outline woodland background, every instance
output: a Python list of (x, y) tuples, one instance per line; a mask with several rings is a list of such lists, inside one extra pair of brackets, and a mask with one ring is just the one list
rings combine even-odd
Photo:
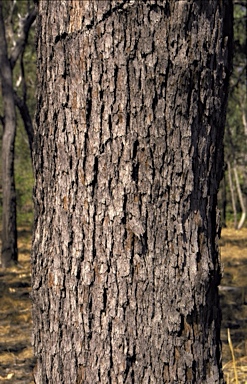
[[(233, 223), (236, 228), (241, 226), (245, 223), (247, 194), (247, 90), (247, 70), (246, 15), (247, 1), (234, 0), (234, 51), (233, 72), (231, 78), (225, 135), (225, 170), (219, 193), (219, 202), (222, 212), (222, 225)], [(28, 139), (20, 112), (16, 107), (17, 119), (17, 127), (15, 145), (15, 176), (17, 199), (17, 220), (18, 226), (27, 225), (32, 225), (33, 215), (32, 195), (33, 177), (31, 159)], [(36, 69), (36, 51), (35, 22), (30, 30), (24, 53), (19, 59), (13, 70), (14, 89), (21, 98), (26, 91), (26, 103), (33, 120), (35, 111)], [(14, 49), (17, 40), (25, 18), (33, 6), (33, 0), (4, 0), (3, 7), (6, 35), (9, 52)], [(2, 184), (0, 177), (0, 220), (1, 218)], [(0, 116), (3, 117), (1, 94), (0, 96)], [(0, 134), (0, 145), (2, 137), (2, 128)]]
[[(247, 383), (247, 330), (246, 326), (247, 306), (246, 268), (247, 264), (247, 222), (246, 217), (247, 195), (247, 57), (247, 44), (246, 35), (247, 17), (246, 13), (247, 1), (234, 0), (234, 50), (233, 71), (230, 83), (229, 97), (225, 135), (225, 169), (219, 193), (219, 204), (221, 209), (222, 225), (225, 229), (221, 240), (222, 256), (225, 272), (222, 284), (223, 330), (222, 329), (223, 355), (227, 382), (242, 383)], [(4, 271), (0, 270), (0, 296), (1, 300), (0, 321), (1, 338), (0, 343), (0, 355), (1, 359), (0, 374), (0, 381), (27, 383), (32, 382), (31, 373), (34, 364), (32, 356), (31, 341), (31, 322), (29, 293), (30, 289), (30, 264), (29, 260), (33, 214), (32, 192), (33, 184), (33, 172), (28, 139), (23, 120), (17, 107), (17, 127), (15, 143), (15, 177), (17, 201), (17, 214), (19, 261), (20, 266), (8, 269)], [(35, 113), (36, 63), (35, 22), (30, 29), (24, 52), (19, 59), (13, 70), (14, 87), (17, 94), (21, 97), (26, 93), (26, 101), (32, 120)], [(4, 0), (3, 5), (4, 18), (9, 54), (13, 50), (23, 25), (25, 18), (33, 7), (33, 0)], [(2, 216), (2, 176), (0, 172), (0, 224)], [(3, 112), (2, 97), (0, 93), (0, 116), (2, 122)], [(2, 144), (2, 129), (0, 129), (0, 144)], [(231, 351), (231, 342), (233, 346), (234, 357)]]

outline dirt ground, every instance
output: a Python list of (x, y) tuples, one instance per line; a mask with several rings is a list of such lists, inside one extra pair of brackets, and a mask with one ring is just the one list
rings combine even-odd
[(19, 233), (18, 247), (19, 253), (19, 266), (4, 270), (0, 268), (0, 361), (0, 383), (23, 384), (29, 384), (33, 383), (32, 376), (32, 372), (34, 365), (33, 352), (31, 344), (32, 323), (31, 314), (31, 306), (30, 295), (31, 285), (30, 262), (30, 253), (31, 233), (27, 230), (21, 230)]
[[(247, 384), (247, 228), (244, 228), (239, 231), (232, 229), (223, 229), (220, 242), (221, 256), (224, 274), (220, 286), (220, 290), (222, 313), (222, 319), (221, 336), (223, 348), (223, 366), (226, 383)], [(231, 346), (233, 350), (231, 353)]]
[[(31, 344), (32, 321), (31, 316), (30, 287), (30, 243), (31, 233), (23, 228), (19, 233), (19, 266), (5, 270), (0, 269), (0, 341), (0, 382), (14, 384), (33, 384), (32, 371), (35, 364)], [(224, 276), (221, 283), (220, 290), (222, 313), (222, 330), (221, 335), (223, 346), (223, 366), (226, 383), (247, 384), (247, 259), (247, 229), (236, 231), (232, 229), (223, 229), (222, 238), (220, 242), (222, 262), (224, 270)]]

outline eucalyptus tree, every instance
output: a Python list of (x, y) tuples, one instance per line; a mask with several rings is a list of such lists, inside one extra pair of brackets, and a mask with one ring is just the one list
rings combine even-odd
[(35, 352), (37, 363), (34, 373), (36, 383), (156, 383), (223, 383), (220, 336), (220, 312), (218, 300), (218, 289), (221, 273), (217, 242), (219, 231), (219, 219), (217, 207), (217, 194), (223, 166), (223, 138), (229, 76), (231, 69), (232, 17), (231, 1), (204, 1), (150, 0), (68, 1), (39, 1), (38, 6), (38, 90), (33, 159), (35, 178), (35, 222), (32, 256), (32, 287)]

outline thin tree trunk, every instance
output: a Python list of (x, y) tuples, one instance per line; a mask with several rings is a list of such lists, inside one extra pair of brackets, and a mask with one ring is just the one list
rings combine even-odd
[(2, 253), (1, 258), (2, 266), (6, 267), (16, 262), (18, 258), (17, 243), (16, 212), (16, 196), (14, 174), (14, 147), (16, 128), (16, 119), (11, 67), (8, 58), (7, 45), (5, 35), (5, 31), (2, 10), (2, 1), (0, 0), (0, 71), (4, 114), (3, 125), (2, 150), (2, 174), (3, 196), (2, 243)]
[(245, 95), (243, 103), (241, 106), (242, 114), (242, 120), (244, 128), (244, 132), (247, 139), (247, 127), (246, 112), (246, 99), (247, 99), (246, 95)]
[[(8, 53), (5, 30), (5, 22), (3, 16), (3, 1), (0, 0), (0, 71), (4, 116), (1, 120), (3, 126), (2, 149), (2, 170), (3, 200), (2, 235), (2, 250), (1, 261), (3, 268), (17, 262), (18, 257), (17, 244), (16, 204), (16, 198), (14, 172), (14, 150), (16, 130), (16, 118), (15, 103), (19, 108), (29, 140), (30, 152), (32, 152), (33, 128), (32, 123), (26, 102), (26, 97), (25, 80), (24, 82), (22, 99), (18, 97), (14, 90), (12, 77), (14, 68), (19, 57), (20, 58), (22, 74), (24, 77), (23, 55), (31, 26), (36, 18), (36, 9), (31, 9), (21, 24), (18, 33), (18, 38), (14, 41), (14, 27), (12, 28), (13, 48), (8, 59)], [(15, 6), (14, 1), (10, 12), (13, 14)]]
[(28, 107), (25, 100), (20, 98), (17, 94), (18, 93), (14, 92), (14, 97), (15, 103), (19, 110), (23, 121), (24, 126), (28, 139), (30, 151), (30, 155), (32, 158), (32, 148), (34, 132), (33, 127), (32, 119), (30, 115)]
[[(246, 144), (247, 142), (247, 123), (246, 114), (247, 116), (246, 105), (247, 97), (245, 94), (243, 101), (241, 105), (242, 116), (242, 120), (244, 129), (244, 133), (245, 137), (244, 136), (245, 142)], [(247, 181), (247, 169), (246, 171), (247, 165), (247, 148), (245, 145), (245, 152), (243, 156), (244, 158), (244, 165), (243, 169), (244, 185), (246, 189)], [(245, 193), (244, 195), (245, 207), (247, 203), (247, 197)]]
[(226, 221), (226, 214), (227, 200), (226, 183), (226, 179), (225, 172), (221, 183), (221, 185), (220, 190), (218, 195), (218, 199), (221, 204), (220, 209), (221, 207), (221, 225), (222, 227), (226, 227), (227, 226)]
[(236, 165), (235, 163), (233, 169), (235, 179), (237, 192), (241, 208), (242, 212), (242, 214), (238, 224), (237, 227), (238, 230), (241, 229), (244, 223), (246, 216), (246, 208), (244, 202), (243, 195), (241, 189), (240, 183), (239, 182), (239, 178)]
[(222, 151), (228, 77), (230, 67), (228, 45), (231, 41), (231, 9), (227, 0), (222, 7), (216, 0), (187, 2), (181, 1), (76, 1), (39, 1), (38, 44), (38, 99), (34, 145), (35, 195), (35, 227), (32, 257), (34, 344), (37, 361), (35, 383), (95, 383), (156, 383), (223, 383), (220, 336), (220, 313), (218, 299), (220, 275), (217, 241), (219, 222), (216, 208), (218, 187), (222, 174), (223, 155)]
[(234, 189), (232, 178), (232, 171), (230, 162), (228, 162), (228, 175), (230, 191), (232, 203), (232, 206), (234, 218), (234, 228), (237, 229), (237, 216), (236, 201)]

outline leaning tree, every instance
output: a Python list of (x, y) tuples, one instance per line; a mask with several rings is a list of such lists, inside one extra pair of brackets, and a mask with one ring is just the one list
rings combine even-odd
[(34, 332), (34, 345), (37, 362), (35, 374), (35, 383), (156, 383), (223, 383), (220, 337), (220, 313), (218, 299), (218, 287), (221, 273), (217, 242), (219, 231), (219, 217), (217, 207), (217, 192), (222, 174), (223, 154), (222, 146), (229, 74), (231, 69), (232, 11), (230, 1), (203, 1), (149, 0), (69, 1), (40, 1), (38, 5), (38, 94), (33, 158), (35, 173), (35, 224), (32, 257), (32, 285)]

